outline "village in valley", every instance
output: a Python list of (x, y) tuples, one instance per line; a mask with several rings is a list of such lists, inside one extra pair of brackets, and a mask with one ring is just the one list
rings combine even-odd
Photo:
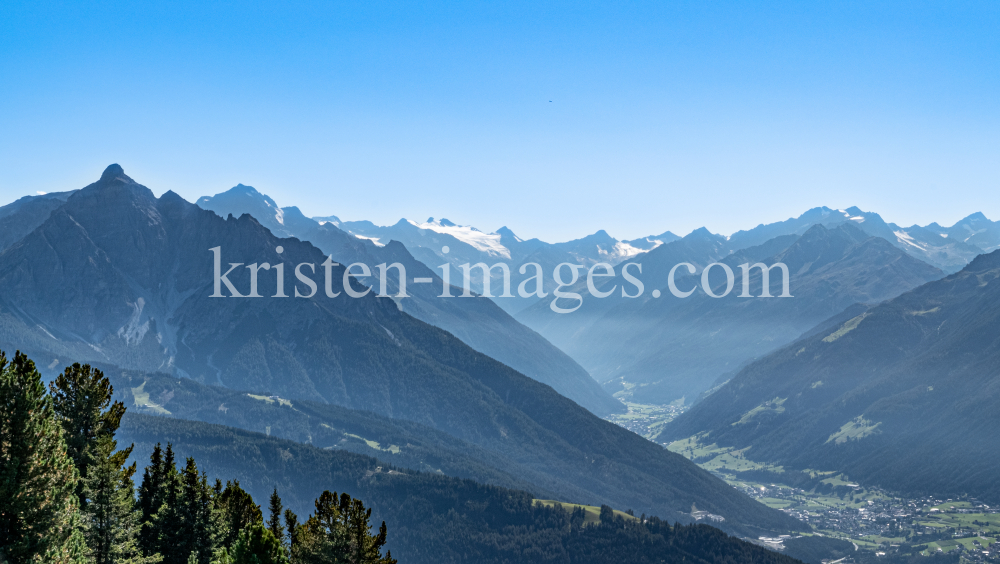
[[(915, 554), (930, 556), (934, 554), (957, 554), (963, 562), (1000, 562), (1000, 509), (973, 498), (942, 498), (931, 496), (909, 499), (876, 488), (854, 483), (836, 471), (808, 471), (819, 480), (819, 486), (806, 490), (775, 482), (750, 480), (740, 476), (759, 476), (755, 471), (767, 472), (772, 476), (781, 476), (783, 468), (751, 461), (741, 452), (728, 448), (701, 444), (696, 437), (662, 446), (689, 458), (747, 495), (809, 524), (813, 534), (850, 541), (856, 549), (880, 556)], [(686, 406), (679, 402), (667, 405), (646, 405), (626, 402), (627, 414), (610, 416), (608, 420), (654, 441), (664, 425), (684, 412)], [(784, 544), (792, 535), (747, 540), (778, 550), (785, 550)], [(837, 564), (848, 564), (857, 560), (849, 556), (839, 560)]]

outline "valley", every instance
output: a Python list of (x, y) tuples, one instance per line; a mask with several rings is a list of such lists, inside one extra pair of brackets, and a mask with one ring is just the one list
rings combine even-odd
[(661, 432), (662, 427), (684, 412), (686, 408), (682, 399), (666, 405), (656, 405), (636, 403), (622, 400), (627, 409), (627, 413), (606, 415), (604, 419), (639, 435), (651, 440)]
[[(1000, 507), (969, 496), (954, 498), (931, 495), (910, 497), (875, 486), (859, 484), (836, 470), (817, 470), (791, 471), (779, 466), (754, 461), (747, 456), (748, 451), (702, 444), (697, 437), (671, 442), (665, 447), (689, 458), (758, 502), (786, 513), (807, 524), (812, 532), (805, 535), (833, 538), (851, 542), (859, 551), (902, 558), (915, 555), (950, 554), (971, 562), (1000, 562), (1000, 553), (992, 546), (1000, 541)], [(757, 541), (776, 550), (786, 551), (786, 541), (797, 535), (785, 535), (780, 537), (760, 537)]]
[[(127, 431), (148, 451), (158, 434), (175, 439), (178, 452), (199, 453), (211, 471), (239, 476), (255, 496), (281, 472), (290, 504), (300, 509), (315, 495), (295, 482), (324, 483), (327, 471), (297, 464), (285, 469), (296, 456), (360, 465), (337, 483), (375, 496), (375, 507), (406, 507), (407, 520), (388, 522), (415, 532), (420, 511), (406, 505), (406, 495), (448, 508), (468, 483), (518, 501), (517, 519), (548, 531), (547, 519), (599, 529), (623, 522), (640, 540), (659, 533), (661, 522), (708, 527), (808, 562), (898, 560), (922, 554), (978, 561), (994, 557), (1000, 489), (991, 477), (996, 466), (993, 360), (1000, 354), (996, 333), (1000, 250), (965, 262), (973, 251), (943, 237), (919, 253), (909, 248), (927, 235), (915, 227), (889, 238), (880, 216), (858, 210), (811, 210), (799, 218), (724, 237), (699, 229), (684, 237), (658, 236), (640, 250), (604, 233), (562, 245), (520, 240), (507, 230), (487, 236), (445, 221), (401, 223), (395, 231), (425, 246), (343, 231), (339, 220), (311, 218), (244, 185), (192, 204), (170, 191), (158, 197), (114, 164), (87, 188), (0, 207), (10, 241), (0, 254), (0, 349), (26, 352), (50, 378), (72, 358), (105, 372), (131, 414)], [(647, 284), (702, 288), (689, 300), (612, 297), (586, 301), (578, 314), (554, 317), (545, 298), (514, 312), (488, 299), (451, 300), (415, 285), (405, 300), (363, 291), (359, 300), (343, 296), (366, 286), (341, 263), (395, 263), (442, 284), (424, 253), (443, 242), (456, 248), (451, 260), (488, 260), (512, 251), (511, 261), (643, 261)], [(329, 296), (289, 300), (212, 300), (210, 249), (223, 247), (236, 266), (267, 258), (306, 266), (336, 257)], [(794, 273), (792, 299), (749, 300), (724, 290), (707, 266), (717, 264), (741, 273), (740, 285), (778, 297), (787, 282), (763, 269), (740, 269), (750, 262), (780, 263)], [(286, 440), (251, 471), (241, 467), (238, 453), (219, 454), (228, 440), (247, 445)], [(251, 293), (283, 294), (281, 276), (250, 279)], [(408, 495), (370, 487), (369, 478), (400, 480), (411, 476)], [(582, 281), (570, 289), (596, 295), (622, 280), (610, 273), (600, 289)], [(673, 277), (674, 264), (697, 264), (706, 275)], [(499, 509), (480, 508), (477, 519), (507, 519)], [(400, 544), (416, 562), (421, 543)], [(53, 269), (75, 275), (56, 279), (43, 275)], [(536, 541), (510, 534), (525, 550)], [(233, 274), (231, 281), (245, 288), (248, 275)], [(459, 526), (449, 512), (440, 522)]]

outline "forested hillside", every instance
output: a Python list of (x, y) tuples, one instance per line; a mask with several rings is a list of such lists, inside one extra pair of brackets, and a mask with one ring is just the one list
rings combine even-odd
[(373, 508), (372, 521), (385, 520), (389, 531), (387, 546), (401, 562), (424, 564), (471, 562), (507, 564), (545, 562), (589, 563), (628, 562), (766, 563), (793, 562), (787, 557), (741, 541), (705, 525), (675, 526), (655, 518), (644, 524), (607, 514), (598, 525), (583, 526), (583, 514), (534, 505), (532, 494), (428, 473), (418, 473), (381, 464), (373, 458), (345, 452), (331, 451), (221, 426), (161, 417), (130, 415), (124, 419), (120, 437), (135, 442), (137, 452), (149, 450), (156, 441), (170, 441), (179, 457), (194, 456), (212, 476), (223, 475), (239, 479), (240, 485), (258, 499), (277, 488), (286, 504), (297, 512), (306, 512), (317, 488), (344, 491), (362, 499)]

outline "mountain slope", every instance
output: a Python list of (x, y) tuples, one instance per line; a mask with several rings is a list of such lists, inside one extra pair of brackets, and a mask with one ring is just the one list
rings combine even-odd
[[(848, 223), (831, 230), (816, 224), (798, 238), (786, 236), (721, 257), (723, 241), (702, 235), (702, 247), (681, 246), (684, 240), (659, 247), (636, 261), (642, 263), (645, 284), (661, 290), (661, 298), (654, 298), (649, 290), (637, 299), (588, 299), (605, 309), (581, 328), (573, 328), (571, 318), (580, 312), (559, 316), (538, 305), (531, 310), (535, 317), (521, 315), (521, 319), (567, 351), (611, 391), (622, 391), (641, 402), (668, 403), (683, 397), (689, 402), (714, 385), (718, 376), (737, 370), (742, 364), (798, 338), (805, 331), (856, 302), (880, 302), (942, 275), (940, 271), (903, 253), (884, 239), (870, 236)], [(788, 266), (791, 298), (740, 298), (743, 280), (740, 264), (760, 262), (770, 265), (780, 262)], [(729, 266), (734, 273), (733, 291), (719, 299), (709, 297), (700, 287), (700, 269), (714, 260)], [(688, 298), (675, 298), (666, 286), (666, 271), (683, 261), (696, 265), (696, 274), (677, 276), (675, 285), (682, 290), (696, 289)], [(716, 295), (724, 294), (726, 282), (721, 268), (711, 270), (710, 285)], [(761, 272), (754, 268), (749, 281), (752, 297), (761, 295)], [(775, 270), (770, 278), (770, 295), (782, 294), (780, 271)], [(616, 277), (605, 284), (623, 283)]]
[[(436, 272), (414, 258), (400, 243), (387, 241), (379, 246), (372, 241), (351, 236), (331, 222), (320, 224), (302, 215), (296, 207), (278, 208), (273, 200), (251, 188), (240, 185), (224, 193), (198, 199), (199, 206), (214, 211), (223, 217), (229, 214), (236, 216), (248, 213), (255, 217), (260, 213), (264, 218), (263, 225), (279, 236), (293, 236), (311, 243), (343, 265), (359, 262), (368, 265), (374, 270), (375, 265), (399, 263), (405, 267), (408, 280), (406, 291), (411, 297), (397, 300), (399, 307), (416, 318), (448, 331), (476, 350), (490, 356), (532, 378), (548, 385), (598, 415), (625, 412), (624, 406), (604, 391), (588, 373), (567, 355), (533, 331), (516, 321), (490, 300), (478, 298), (441, 298), (443, 282)], [(398, 276), (389, 276), (388, 292), (398, 294)], [(361, 281), (367, 285), (378, 287), (374, 277)], [(415, 284), (414, 279), (430, 279), (431, 283)], [(454, 287), (450, 292), (456, 297), (463, 292)]]
[(584, 526), (566, 512), (534, 504), (531, 493), (480, 484), (471, 481), (399, 469), (358, 454), (325, 450), (267, 436), (199, 422), (126, 414), (118, 434), (119, 443), (135, 443), (135, 460), (141, 465), (155, 443), (171, 442), (178, 459), (192, 456), (211, 479), (234, 479), (261, 503), (277, 488), (285, 504), (303, 519), (313, 510), (312, 500), (325, 490), (344, 492), (362, 500), (372, 511), (372, 523), (387, 522), (388, 548), (399, 561), (417, 564), (490, 564), (559, 562), (586, 564), (626, 560), (633, 563), (689, 562), (695, 564), (746, 562), (792, 564), (794, 559), (730, 537), (707, 525), (676, 527), (657, 520), (644, 525), (619, 517), (612, 523)]
[(0, 207), (0, 252), (22, 238), (43, 223), (48, 217), (50, 213), (62, 205), (69, 196), (70, 192), (63, 192), (33, 196), (28, 196), (21, 198), (10, 204)]
[(701, 440), (749, 449), (748, 458), (776, 462), (790, 467), (834, 469), (846, 472), (852, 479), (877, 484), (890, 490), (951, 496), (965, 493), (1000, 502), (995, 470), (1000, 460), (1000, 440), (993, 431), (1000, 422), (996, 408), (1000, 393), (1000, 251), (978, 257), (961, 272), (927, 284), (873, 308), (833, 328), (798, 341), (746, 367), (734, 379), (666, 427), (660, 439), (669, 440), (705, 433)]
[[(168, 192), (158, 199), (112, 164), (97, 182), (75, 193), (38, 228), (0, 254), (1, 347), (28, 351), (45, 368), (71, 361), (93, 361), (149, 372), (163, 371), (202, 382), (334, 404), (422, 424), (571, 483), (599, 500), (681, 520), (693, 504), (726, 518), (726, 527), (742, 531), (792, 529), (802, 526), (793, 519), (753, 501), (681, 457), (597, 417), (555, 391), (468, 347), (450, 334), (407, 315), (389, 298), (348, 298), (346, 292), (366, 289), (352, 280), (344, 287), (343, 267), (331, 267), (331, 289), (340, 296), (327, 298), (321, 277), (317, 294), (311, 298), (213, 298), (213, 248), (221, 248), (220, 263), (272, 263), (321, 265), (326, 257), (318, 248), (293, 238), (280, 240), (250, 216), (223, 219)], [(257, 290), (262, 297), (277, 295), (276, 270), (259, 272)], [(251, 292), (250, 270), (243, 267), (229, 274), (234, 288), (245, 295)], [(30, 349), (23, 344), (22, 336), (31, 336)]]

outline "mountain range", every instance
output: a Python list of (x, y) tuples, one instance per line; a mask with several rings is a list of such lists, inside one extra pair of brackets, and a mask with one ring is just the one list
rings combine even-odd
[[(701, 228), (681, 238), (669, 233), (619, 242), (604, 231), (566, 244), (520, 239), (506, 227), (489, 234), (442, 219), (380, 227), (331, 217), (311, 218), (245, 185), (190, 203), (171, 191), (158, 197), (112, 164), (97, 182), (78, 190), (22, 198), (0, 209), (0, 349), (26, 351), (49, 376), (69, 362), (90, 362), (107, 373), (131, 412), (122, 436), (146, 449), (156, 440), (170, 440), (219, 475), (236, 475), (259, 497), (277, 484), (290, 489), (289, 504), (303, 506), (318, 486), (351, 489), (372, 499), (375, 509), (399, 515), (394, 525), (416, 561), (434, 561), (436, 534), (465, 539), (465, 553), (493, 559), (498, 541), (515, 551), (499, 557), (532, 562), (535, 539), (559, 537), (563, 551), (588, 536), (564, 536), (556, 518), (533, 505), (532, 498), (611, 506), (690, 524), (708, 514), (725, 531), (752, 537), (806, 529), (800, 521), (760, 504), (661, 445), (681, 440), (739, 450), (749, 459), (790, 470), (836, 470), (856, 480), (910, 495), (969, 495), (998, 503), (996, 417), (1000, 359), (1000, 227), (976, 213), (951, 226), (899, 227), (868, 211), (815, 208), (798, 217), (723, 237)], [(451, 293), (461, 294), (459, 267), (466, 262), (504, 263), (521, 280), (520, 266), (536, 261), (549, 272), (558, 263), (613, 264), (615, 273), (591, 287), (582, 279), (565, 290), (580, 294), (580, 307), (570, 315), (554, 314), (552, 305), (574, 306), (572, 298), (441, 298), (443, 264), (451, 265)], [(612, 393), (635, 402), (694, 404), (656, 437), (657, 444), (599, 418), (624, 411)], [(405, 265), (408, 298), (393, 276), (381, 297), (375, 277), (345, 274), (349, 263)], [(309, 289), (291, 274), (295, 264), (311, 264), (317, 289), (309, 298), (291, 297)], [(621, 292), (637, 285), (622, 274), (625, 263), (636, 263), (645, 291), (634, 297)], [(742, 272), (741, 264), (786, 265), (790, 298), (780, 270)], [(494, 275), (469, 281), (474, 292), (500, 288)], [(658, 542), (654, 533), (635, 530), (635, 546)], [(713, 561), (686, 548), (670, 557)], [(212, 275), (233, 264), (224, 290)], [(677, 288), (693, 290), (688, 298), (674, 297)], [(717, 538), (728, 551), (746, 550)]]
[[(701, 228), (682, 238), (671, 233), (620, 242), (603, 231), (573, 242), (549, 244), (535, 239), (523, 240), (505, 227), (490, 234), (443, 219), (422, 222), (403, 220), (392, 226), (380, 227), (366, 221), (343, 221), (334, 216), (314, 218), (325, 225), (337, 226), (354, 236), (383, 246), (393, 240), (402, 242), (416, 259), (440, 273), (441, 264), (450, 264), (457, 277), (459, 265), (478, 262), (507, 264), (513, 288), (535, 272), (520, 273), (520, 268), (531, 261), (541, 265), (549, 292), (554, 286), (551, 271), (562, 261), (590, 266), (602, 261), (616, 266), (618, 276), (604, 282), (603, 288), (622, 287), (621, 267), (626, 262), (640, 263), (647, 294), (636, 300), (624, 299), (618, 293), (607, 299), (592, 299), (583, 279), (573, 289), (584, 297), (585, 305), (570, 316), (550, 312), (551, 298), (497, 298), (502, 281), (500, 269), (491, 270), (490, 288), (494, 302), (567, 353), (610, 392), (642, 402), (664, 403), (683, 398), (690, 404), (701, 393), (723, 382), (744, 364), (789, 342), (808, 328), (854, 302), (876, 303), (963, 267), (976, 256), (1000, 244), (1000, 227), (980, 214), (971, 215), (948, 229), (934, 225), (902, 227), (885, 221), (879, 215), (853, 207), (841, 210), (819, 207), (784, 221), (760, 226), (723, 237)], [(717, 303), (700, 292), (689, 302), (650, 299), (649, 288), (666, 295), (666, 275), (675, 264), (688, 261), (699, 269), (718, 260), (735, 268), (741, 259), (778, 261), (776, 254), (818, 226), (832, 232), (851, 230), (888, 243), (875, 251), (842, 257), (851, 264), (827, 265), (821, 273), (801, 262), (792, 274), (792, 285), (802, 284), (807, 290), (795, 303), (736, 307), (765, 327), (762, 331), (744, 317), (731, 315), (732, 299)], [(484, 291), (482, 273), (473, 269), (469, 286), (475, 291)], [(851, 288), (850, 276), (867, 277), (868, 282)]]
[[(779, 235), (759, 245), (727, 253), (727, 240), (702, 230), (646, 253), (642, 260), (644, 284), (660, 291), (660, 298), (649, 290), (635, 299), (626, 298), (617, 293), (603, 299), (592, 298), (585, 287), (578, 288), (584, 299), (581, 309), (569, 315), (554, 314), (546, 303), (537, 304), (519, 315), (520, 320), (540, 332), (580, 362), (607, 389), (643, 403), (668, 403), (682, 398), (689, 403), (750, 360), (791, 341), (821, 321), (858, 302), (877, 303), (944, 275), (940, 270), (914, 258), (882, 238), (868, 235), (851, 222), (842, 222), (831, 228), (815, 223), (801, 235)], [(741, 297), (744, 275), (739, 264), (786, 264), (791, 297), (781, 297), (783, 281), (780, 270), (771, 271), (769, 282), (771, 298)], [(712, 298), (700, 287), (702, 270), (715, 261), (729, 267), (734, 274), (733, 291), (720, 298)], [(685, 299), (670, 294), (667, 274), (680, 262), (694, 265), (694, 275), (681, 270), (675, 281), (677, 288), (698, 290)], [(715, 295), (724, 295), (727, 282), (720, 266), (709, 271), (709, 286)], [(755, 268), (747, 280), (750, 296), (762, 296), (761, 271)], [(621, 274), (605, 280), (599, 291), (626, 285)]]
[[(344, 275), (343, 266), (331, 266), (330, 287), (340, 295), (330, 299), (322, 289), (312, 298), (212, 298), (214, 261), (243, 265), (228, 275), (234, 288), (243, 295), (252, 294), (251, 265), (309, 263), (320, 266), (327, 257), (321, 249), (295, 238), (279, 238), (249, 215), (222, 218), (169, 192), (158, 198), (114, 164), (93, 184), (74, 192), (37, 227), (0, 253), (0, 349), (25, 351), (50, 373), (68, 362), (102, 363), (122, 370), (169, 374), (175, 378), (286, 399), (327, 403), (431, 428), (541, 474), (570, 484), (588, 498), (566, 501), (601, 501), (674, 520), (692, 520), (691, 505), (725, 519), (723, 526), (745, 534), (801, 528), (800, 522), (753, 501), (682, 457), (596, 416), (550, 388), (473, 349), (449, 333), (410, 316), (393, 301), (370, 292), (357, 299), (346, 297), (347, 290), (363, 294), (367, 287)], [(261, 296), (279, 295), (277, 270), (260, 270), (256, 288)]]
[[(213, 211), (221, 217), (249, 215), (260, 220), (261, 225), (280, 237), (294, 237), (311, 243), (342, 264), (361, 263), (371, 266), (398, 263), (404, 265), (409, 281), (405, 290), (410, 297), (396, 300), (400, 309), (420, 320), (448, 331), (476, 350), (494, 358), (530, 377), (551, 386), (560, 393), (601, 416), (625, 411), (624, 406), (601, 388), (579, 364), (539, 335), (515, 320), (490, 300), (481, 298), (441, 298), (444, 283), (437, 272), (414, 258), (403, 245), (395, 241), (388, 241), (384, 244), (350, 235), (330, 221), (318, 222), (306, 217), (295, 207), (279, 208), (271, 198), (250, 187), (241, 184), (229, 190), (211, 197), (200, 198), (197, 203), (201, 208)], [(387, 276), (387, 289), (392, 296), (399, 291), (398, 276)], [(414, 284), (415, 279), (431, 280), (430, 284)], [(463, 291), (454, 287), (450, 293), (458, 297)], [(362, 281), (368, 285), (376, 286), (376, 279)]]
[[(566, 242), (550, 244), (535, 238), (526, 240), (519, 237), (505, 226), (492, 233), (485, 233), (471, 226), (460, 226), (446, 219), (429, 218), (425, 223), (403, 219), (391, 226), (380, 227), (368, 221), (343, 222), (334, 216), (314, 218), (322, 223), (335, 225), (355, 236), (371, 240), (380, 246), (394, 240), (403, 243), (417, 259), (437, 270), (441, 264), (449, 264), (455, 274), (455, 285), (462, 285), (460, 265), (480, 263), (488, 265), (503, 263), (509, 270), (513, 297), (505, 298), (497, 297), (493, 300), (512, 315), (537, 302), (537, 297), (520, 297), (515, 290), (519, 284), (534, 274), (533, 268), (521, 273), (522, 266), (534, 262), (540, 265), (550, 291), (553, 269), (560, 263), (582, 264), (588, 267), (599, 262), (615, 264), (679, 238), (671, 232), (621, 242), (603, 230), (579, 239)], [(478, 293), (484, 293), (484, 279), (480, 270), (473, 270), (469, 278), (470, 289)], [(502, 272), (498, 269), (491, 272), (491, 294), (498, 297), (502, 291)]]

